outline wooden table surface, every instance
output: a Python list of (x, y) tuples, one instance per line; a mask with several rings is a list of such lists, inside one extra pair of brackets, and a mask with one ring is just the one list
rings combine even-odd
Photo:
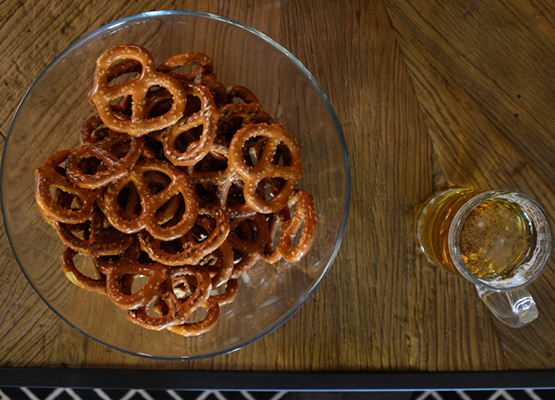
[(538, 200), (555, 219), (555, 5), (545, 0), (474, 1), (470, 0), (333, 0), (145, 1), (98, 0), (87, 2), (38, 0), (30, 1), (4, 0), (0, 2), (0, 141), (4, 142), (17, 105), (39, 72), (70, 44), (100, 26), (120, 18), (155, 9), (190, 10), (217, 14), (258, 29), (288, 49), (312, 72), (328, 96), (343, 128), (351, 162), (352, 194), (349, 221), (341, 249), (329, 273), (309, 301), (284, 325), (259, 341), (233, 353), (197, 361), (167, 362), (135, 357), (111, 350), (81, 335), (56, 316), (33, 291), (15, 261), (3, 227), (0, 233), (0, 367), (43, 367), (258, 371), (494, 371), (555, 369), (555, 264), (553, 260), (531, 289), (540, 309), (539, 319), (527, 327), (515, 330), (498, 323), (477, 297), (472, 284), (428, 264), (415, 245), (414, 224), (419, 204), (445, 185), (522, 190)]

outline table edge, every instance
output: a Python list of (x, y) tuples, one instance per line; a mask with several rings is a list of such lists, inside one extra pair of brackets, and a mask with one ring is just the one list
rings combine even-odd
[(69, 368), (22, 368), (0, 367), (0, 387), (60, 387), (83, 388), (128, 389), (225, 390), (270, 391), (406, 391), (429, 390), (534, 389), (555, 389), (555, 370), (487, 371), (455, 372), (413, 372), (405, 371), (393, 372), (371, 371), (357, 372), (333, 371), (312, 372), (228, 371), (167, 370), (93, 369)]

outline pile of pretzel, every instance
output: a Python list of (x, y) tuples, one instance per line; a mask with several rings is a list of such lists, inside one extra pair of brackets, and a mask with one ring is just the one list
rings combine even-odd
[[(184, 336), (200, 335), (210, 330), (218, 320), (220, 307), (233, 301), (238, 292), (238, 278), (260, 259), (273, 264), (282, 259), (292, 263), (299, 261), (309, 250), (314, 239), (317, 220), (313, 197), (296, 186), (302, 174), (300, 150), (294, 137), (264, 111), (253, 93), (238, 85), (227, 89), (215, 76), (211, 59), (204, 54), (192, 52), (178, 54), (157, 65), (147, 50), (137, 45), (117, 45), (105, 52), (97, 61), (92, 89), (88, 96), (97, 112), (81, 126), (79, 147), (54, 153), (36, 171), (36, 201), (44, 219), (54, 227), (66, 248), (61, 257), (62, 268), (67, 278), (81, 288), (104, 295), (125, 312), (129, 320), (149, 330), (168, 330)], [(96, 273), (81, 273), (74, 261), (78, 253), (91, 259)], [(180, 72), (180, 67), (194, 66), (194, 72)]]

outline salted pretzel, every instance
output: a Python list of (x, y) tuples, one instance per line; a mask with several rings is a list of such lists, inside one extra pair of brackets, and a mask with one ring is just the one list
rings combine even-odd
[(68, 247), (65, 249), (60, 258), (62, 269), (68, 280), (79, 287), (88, 291), (104, 295), (106, 295), (106, 279), (105, 275), (97, 271), (97, 277), (90, 277), (85, 275), (76, 268), (74, 261), (74, 259), (78, 252)]
[(81, 224), (76, 228), (72, 225), (60, 222), (55, 222), (54, 225), (59, 237), (65, 245), (89, 257), (93, 257), (122, 254), (133, 242), (134, 238), (109, 226), (105, 226), (104, 216), (99, 209), (95, 208), (89, 220), (86, 224)]
[[(210, 57), (205, 54), (198, 52), (183, 52), (175, 55), (165, 60), (165, 61), (158, 65), (157, 69), (160, 71), (172, 76), (177, 79), (184, 82), (192, 82), (200, 75), (213, 73), (214, 65)], [(177, 69), (186, 66), (198, 66), (198, 70), (186, 73), (181, 73), (174, 71)]]
[[(182, 87), (175, 78), (157, 71), (154, 61), (150, 53), (142, 47), (134, 45), (116, 45), (102, 54), (97, 61), (94, 77), (94, 85), (88, 96), (95, 107), (100, 117), (106, 126), (115, 131), (127, 133), (132, 136), (141, 136), (153, 131), (159, 130), (172, 125), (179, 119), (185, 110), (186, 96)], [(153, 87), (166, 89), (172, 94), (173, 100), (171, 108), (165, 114), (152, 118), (147, 118), (145, 114), (145, 101), (148, 91)], [(141, 64), (141, 70), (139, 76), (128, 81), (109, 86), (109, 80), (113, 73), (114, 63), (129, 59), (134, 60)], [(131, 114), (128, 118), (124, 114), (116, 112), (110, 103), (127, 97), (131, 97)]]
[(238, 218), (231, 221), (230, 228), (230, 232), (228, 239), (231, 246), (236, 253), (237, 258), (232, 276), (232, 278), (237, 278), (249, 269), (260, 259), (263, 257), (266, 244), (268, 242), (269, 234), (268, 223), (264, 215), (258, 213), (249, 217)]
[[(209, 195), (209, 201), (213, 202), (225, 210), (231, 218), (253, 215), (256, 211), (244, 201), (242, 192), (244, 185), (243, 179), (235, 170), (229, 161), (229, 151), (228, 146), (217, 139), (212, 146), (210, 153), (200, 162), (192, 166), (188, 166), (187, 169), (189, 175), (198, 192), (202, 190)], [(203, 166), (203, 164), (214, 164), (211, 166)], [(211, 158), (216, 162), (210, 163)], [(236, 195), (240, 192), (240, 196)]]
[(202, 74), (194, 81), (203, 85), (209, 89), (213, 97), (215, 104), (219, 107), (225, 104), (227, 100), (227, 96), (226, 89), (222, 82), (219, 81), (215, 74)]
[[(252, 124), (242, 128), (236, 133), (231, 141), (229, 151), (229, 160), (239, 175), (245, 179), (244, 194), (246, 202), (258, 212), (268, 214), (281, 210), (286, 204), (302, 174), (300, 150), (296, 141), (292, 135), (286, 131), (281, 124)], [(263, 149), (258, 157), (256, 165), (249, 165), (243, 155), (243, 151), (249, 141), (256, 138), (265, 139), (263, 143)], [(284, 181), (283, 186), (271, 194), (271, 198), (267, 199), (266, 193), (259, 193), (259, 185), (267, 178), (278, 178)], [(273, 160), (279, 145), (284, 145), (289, 153), (290, 165), (276, 165)]]
[[(120, 206), (120, 216), (125, 220), (132, 220), (138, 217), (142, 210), (141, 199), (133, 182), (129, 182), (122, 190), (118, 198), (118, 202)], [(177, 218), (179, 214), (179, 209), (182, 204), (181, 195), (175, 195), (156, 211), (155, 216), (156, 220), (159, 225), (164, 225)], [(165, 175), (152, 170), (142, 176), (145, 181), (152, 192), (156, 192), (165, 188), (171, 183), (171, 179)], [(106, 209), (104, 201), (104, 191), (98, 193), (97, 202), (102, 210)], [(125, 192), (125, 196), (121, 195)]]
[(282, 256), (277, 247), (279, 242), (281, 231), (281, 227), (283, 220), (283, 213), (277, 212), (268, 216), (268, 223), (269, 231), (268, 240), (265, 246), (263, 257), (264, 261), (270, 264), (276, 263), (282, 259)]
[[(225, 86), (219, 81), (213, 71), (214, 67), (213, 62), (207, 55), (199, 52), (185, 52), (173, 56), (166, 60), (158, 66), (158, 70), (174, 77), (182, 83), (188, 83), (193, 82), (201, 84), (209, 89), (215, 102), (218, 106), (227, 102), (227, 95)], [(187, 66), (198, 66), (196, 71), (185, 73), (176, 72), (177, 69)]]
[(234, 256), (232, 247), (226, 239), (217, 249), (216, 249), (203, 258), (199, 263), (206, 268), (210, 275), (212, 280), (212, 285), (214, 289), (218, 288), (224, 284), (230, 279), (234, 269)]
[(217, 126), (217, 138), (225, 143), (229, 144), (235, 133), (240, 129), (247, 125), (253, 124), (264, 123), (270, 124), (274, 123), (274, 119), (257, 103), (241, 104), (231, 103), (220, 107), (219, 111), (220, 113)]
[(193, 322), (187, 322), (181, 325), (169, 326), (167, 329), (172, 332), (185, 337), (199, 336), (208, 332), (215, 326), (218, 320), (220, 312), (220, 306), (217, 300), (210, 296), (200, 307), (207, 309), (207, 314), (202, 320)]
[(253, 92), (243, 86), (237, 85), (233, 85), (227, 89), (227, 103), (234, 103), (235, 100), (240, 100), (246, 103), (252, 103), (260, 105), (260, 102)]
[[(286, 208), (280, 212), (272, 216), (270, 220), (270, 235), (265, 250), (264, 260), (270, 263), (274, 263), (283, 258), (287, 261), (293, 263), (297, 262), (306, 255), (312, 244), (316, 235), (317, 217), (313, 196), (301, 189), (297, 189), (289, 200)], [(280, 236), (277, 243), (271, 243), (276, 233)]]
[[(199, 264), (204, 257), (220, 247), (227, 237), (229, 233), (229, 219), (226, 213), (219, 207), (212, 205), (205, 205), (199, 210), (196, 224), (201, 226), (206, 237), (198, 240), (194, 236), (194, 229), (170, 243), (165, 242), (156, 238), (144, 231), (140, 233), (141, 248), (154, 260), (163, 264), (173, 266), (186, 265), (194, 265)], [(210, 219), (213, 223), (209, 225), (203, 224)], [(174, 248), (167, 250), (173, 244)]]
[[(312, 245), (316, 233), (317, 217), (313, 196), (301, 189), (297, 189), (288, 201), (286, 211), (288, 214), (293, 213), (293, 215), (287, 215), (282, 222), (281, 232), (279, 242), (277, 248), (285, 260), (292, 263), (297, 262), (306, 254)], [(302, 227), (301, 237), (295, 245), (293, 241)]]
[(80, 147), (89, 145), (96, 144), (104, 139), (113, 132), (105, 126), (99, 116), (96, 114), (87, 119), (82, 125), (80, 129), (79, 135), (80, 141)]
[[(96, 197), (96, 193), (92, 190), (81, 188), (70, 181), (67, 177), (65, 169), (60, 166), (67, 160), (71, 150), (62, 150), (52, 155), (40, 166), (35, 171), (35, 178), (36, 182), (35, 193), (36, 202), (47, 222), (52, 223), (54, 221), (75, 224), (87, 221), (92, 214), (94, 207)], [(51, 193), (51, 186), (70, 195), (76, 201), (65, 202), (61, 205)], [(73, 203), (77, 207), (72, 207)]]
[[(105, 133), (105, 137), (92, 143), (86, 144), (72, 150), (67, 159), (66, 164), (66, 170), (69, 180), (80, 187), (91, 189), (95, 189), (110, 183), (127, 174), (131, 170), (141, 154), (143, 139), (132, 137), (124, 133), (110, 131)], [(94, 116), (86, 122), (86, 129), (94, 129), (103, 124), (99, 117)], [(82, 165), (91, 159), (95, 159), (100, 162), (93, 171), (89, 171)], [(81, 141), (84, 142), (86, 140), (82, 134)]]
[[(170, 276), (170, 270), (167, 266), (157, 263), (153, 263), (145, 264), (131, 258), (124, 257), (115, 265), (111, 266), (104, 264), (106, 271), (106, 289), (108, 297), (119, 307), (126, 310), (133, 310), (145, 306), (155, 300), (158, 296), (162, 286)], [(147, 281), (142, 284), (139, 289), (133, 288), (133, 285), (137, 278), (148, 277)]]
[[(189, 177), (183, 172), (169, 163), (161, 160), (146, 160), (137, 162), (133, 169), (129, 174), (113, 183), (105, 190), (103, 201), (103, 211), (112, 225), (123, 233), (135, 233), (145, 229), (156, 239), (165, 240), (172, 240), (181, 237), (193, 226), (198, 214), (198, 203), (195, 197)], [(118, 199), (122, 191), (129, 184), (133, 184), (139, 196), (141, 207), (141, 211), (135, 218), (127, 219), (122, 216), (121, 209)], [(176, 195), (180, 195), (185, 209), (179, 219), (169, 226), (165, 226), (160, 224), (156, 214), (169, 201)], [(170, 181), (166, 187), (155, 193), (151, 192), (148, 180), (145, 175), (152, 172), (156, 172), (166, 175)]]
[(236, 297), (238, 293), (238, 279), (228, 279), (225, 283), (221, 288), (225, 286), (225, 289), (220, 293), (211, 295), (211, 298), (217, 301), (220, 306), (223, 306), (232, 303)]
[[(107, 74), (107, 79), (109, 86), (114, 86), (115, 82), (113, 81), (125, 81), (138, 76), (142, 69), (142, 65), (139, 61), (132, 59), (125, 59), (111, 64)], [(128, 116), (131, 115), (132, 96), (127, 96), (125, 97), (111, 102), (111, 107), (114, 112)]]
[[(160, 311), (159, 315), (155, 316), (149, 314), (147, 310), (148, 305), (127, 311), (127, 318), (131, 321), (145, 328), (155, 330), (161, 330), (171, 326), (184, 324), (192, 313), (193, 313), (206, 302), (210, 295), (212, 289), (210, 276), (204, 267), (185, 266), (181, 266), (172, 268), (171, 278), (166, 280), (162, 286), (158, 297), (152, 303), (157, 305), (156, 310)], [(194, 289), (190, 295), (182, 299), (178, 298), (173, 286), (173, 281), (179, 281), (185, 276), (192, 276), (197, 280)]]
[[(215, 137), (218, 114), (218, 110), (211, 94), (204, 86), (194, 83), (184, 83), (183, 87), (187, 96), (193, 96), (200, 101), (200, 109), (190, 115), (186, 114), (169, 129), (163, 132), (161, 139), (166, 157), (175, 165), (183, 166), (192, 165), (199, 161), (209, 152)], [(193, 134), (193, 130), (202, 126), (202, 131), (198, 138)], [(187, 138), (187, 134), (191, 134), (191, 139)], [(180, 140), (184, 142), (180, 144)]]

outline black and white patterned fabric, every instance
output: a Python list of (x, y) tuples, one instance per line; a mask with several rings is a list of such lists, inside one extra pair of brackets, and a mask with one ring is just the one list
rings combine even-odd
[(201, 391), (166, 390), (143, 390), (139, 389), (129, 390), (100, 389), (43, 388), (11, 387), (0, 387), (0, 400), (317, 400), (354, 400), (358, 399), (379, 400), (555, 400), (555, 390), (504, 390), (472, 391), (435, 391), (401, 392), (289, 392)]

